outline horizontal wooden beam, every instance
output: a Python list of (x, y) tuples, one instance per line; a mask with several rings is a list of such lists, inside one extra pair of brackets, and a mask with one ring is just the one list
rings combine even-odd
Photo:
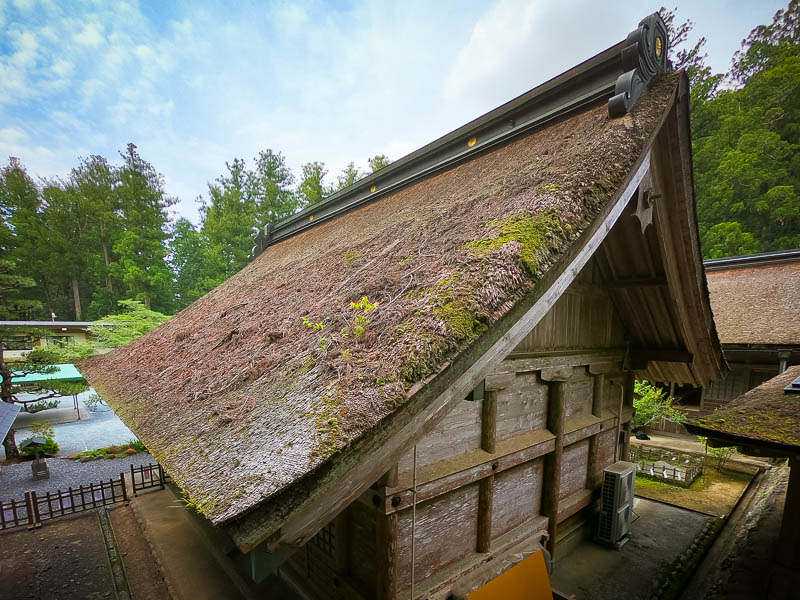
[(651, 348), (632, 348), (631, 354), (641, 360), (650, 361), (663, 362), (692, 363), (694, 358), (692, 353), (685, 349)]
[(668, 283), (666, 277), (651, 277), (649, 278), (637, 278), (613, 280), (605, 282), (605, 286), (612, 289), (629, 288), (654, 287), (667, 287)]

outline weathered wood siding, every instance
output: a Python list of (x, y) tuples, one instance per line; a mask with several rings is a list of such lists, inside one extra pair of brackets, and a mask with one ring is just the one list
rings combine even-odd
[(587, 472), (589, 445), (589, 440), (583, 440), (565, 448), (562, 460), (562, 464), (560, 481), (559, 498), (563, 499), (586, 487), (588, 470)]
[(539, 380), (535, 372), (529, 373), (518, 373), (512, 386), (498, 393), (497, 430), (497, 440), (505, 440), (520, 432), (546, 429), (548, 403), (547, 402), (548, 387), (546, 383)]
[(538, 352), (547, 349), (598, 348), (620, 347), (624, 345), (625, 336), (622, 324), (615, 312), (610, 296), (603, 286), (594, 257), (580, 273), (575, 281), (555, 304), (547, 314), (516, 349), (515, 353)]
[[(582, 520), (580, 511), (589, 506), (603, 469), (615, 461), (619, 410), (623, 384), (624, 334), (607, 292), (599, 282), (592, 262), (519, 347), (505, 360), (487, 385), (486, 397), (496, 397), (496, 414), (483, 410), (485, 401), (463, 401), (417, 444), (416, 479), (419, 492), (415, 522), (415, 596), (444, 599), (453, 580), (515, 544), (548, 529), (557, 534), (557, 522)], [(378, 598), (407, 597), (411, 580), (411, 543), (413, 492), (413, 449), (399, 457), (396, 483), (376, 489), (387, 518), (397, 518), (392, 590), (378, 584)], [(357, 577), (362, 584), (368, 580), (366, 567)], [(630, 410), (624, 409), (625, 420), (630, 418)], [(553, 472), (553, 464), (561, 464), (557, 473)], [(486, 435), (488, 426), (494, 435)]]
[(493, 510), (492, 515), (492, 537), (496, 538), (540, 514), (542, 502), (543, 468), (543, 459), (539, 458), (512, 468), (497, 475), (495, 480)]
[[(437, 498), (418, 505), (416, 511), (415, 546), (415, 580), (421, 581), (431, 576), (462, 556), (477, 543), (478, 485), (474, 483), (454, 490)], [(406, 510), (399, 515), (398, 532), (401, 542), (398, 546), (398, 581), (409, 582), (411, 577), (411, 545), (412, 511)]]
[[(482, 401), (461, 401), (436, 427), (417, 444), (417, 464), (418, 468), (449, 458), (461, 455), (468, 451), (480, 448), (481, 436), (481, 417)], [(413, 459), (412, 451), (404, 453), (399, 462), (399, 471), (404, 472), (412, 471)]]

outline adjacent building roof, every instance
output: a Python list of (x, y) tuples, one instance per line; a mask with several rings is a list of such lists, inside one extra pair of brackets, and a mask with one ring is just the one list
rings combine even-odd
[(84, 377), (73, 364), (56, 364), (50, 366), (48, 372), (35, 373), (13, 374), (17, 372), (12, 370), (13, 378), (13, 383), (17, 385), (28, 385), (37, 384), (46, 381), (84, 381)]
[(743, 344), (800, 346), (800, 319), (795, 318), (800, 312), (800, 250), (793, 250), (714, 260), (705, 262), (712, 307), (719, 336), (722, 344)]
[(24, 327), (47, 328), (65, 327), (68, 328), (88, 328), (93, 325), (106, 326), (113, 326), (115, 323), (107, 322), (91, 322), (69, 321), (0, 321), (0, 327)]
[(690, 432), (714, 438), (736, 445), (759, 447), (796, 454), (800, 451), (800, 394), (786, 392), (785, 388), (800, 377), (800, 365), (791, 367), (784, 372), (747, 392), (726, 406), (705, 417), (691, 421), (687, 426)]
[[(670, 266), (667, 280), (679, 307), (668, 310), (672, 337), (689, 348), (691, 381), (718, 377), (724, 363), (710, 316), (700, 260), (692, 196), (686, 76), (680, 72), (656, 77), (628, 115), (611, 120), (605, 103), (612, 93), (628, 98), (612, 86), (582, 97), (577, 80), (567, 86), (580, 102), (514, 137), (404, 183), (372, 201), (349, 206), (315, 225), (294, 228), (279, 239), (264, 239), (252, 264), (161, 326), (124, 347), (79, 364), (87, 379), (162, 463), (205, 516), (217, 525), (225, 525), (243, 552), (280, 531), (281, 541), (299, 545), (311, 526), (326, 515), (334, 515), (378, 477), (417, 436), (489, 373), (549, 309), (597, 248), (650, 171), (650, 146), (668, 122), (658, 169), (669, 178), (668, 203), (660, 211), (659, 230), (671, 236), (660, 251), (654, 233), (646, 241)], [(643, 223), (652, 209), (641, 189), (638, 197)], [(550, 108), (562, 104), (552, 93), (535, 100)], [(464, 136), (463, 148), (477, 147), (475, 138)], [(643, 239), (637, 220), (634, 233)]]

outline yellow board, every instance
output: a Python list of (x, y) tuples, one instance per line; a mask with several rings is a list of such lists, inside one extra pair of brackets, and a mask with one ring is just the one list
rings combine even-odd
[(553, 600), (553, 595), (542, 550), (538, 551), (491, 581), (484, 586), (467, 596), (468, 600)]

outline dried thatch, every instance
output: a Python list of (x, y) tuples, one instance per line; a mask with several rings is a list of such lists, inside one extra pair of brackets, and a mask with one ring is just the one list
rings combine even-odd
[(711, 435), (715, 432), (741, 439), (742, 443), (751, 442), (756, 446), (760, 442), (767, 442), (800, 449), (800, 397), (796, 394), (786, 394), (783, 389), (800, 376), (800, 366), (793, 366), (786, 371), (744, 394), (725, 407), (705, 417), (693, 420), (691, 424), (704, 430), (702, 435)]
[(710, 270), (706, 273), (714, 316), (721, 342), (725, 344), (779, 344), (800, 345), (800, 321), (792, 316), (800, 313), (800, 261), (786, 263), (736, 267), (727, 269)]
[[(127, 346), (83, 363), (80, 369), (212, 522), (220, 524), (239, 516), (319, 469), (350, 443), (370, 433), (404, 404), (411, 385), (430, 376), (468, 347), (535, 286), (542, 273), (572, 244), (626, 177), (675, 97), (677, 73), (657, 78), (629, 116), (609, 121), (605, 105), (591, 108), (269, 247), (252, 264), (154, 331)], [(350, 307), (365, 296), (380, 306), (368, 312)], [(368, 319), (360, 336), (356, 329), (358, 315)]]

